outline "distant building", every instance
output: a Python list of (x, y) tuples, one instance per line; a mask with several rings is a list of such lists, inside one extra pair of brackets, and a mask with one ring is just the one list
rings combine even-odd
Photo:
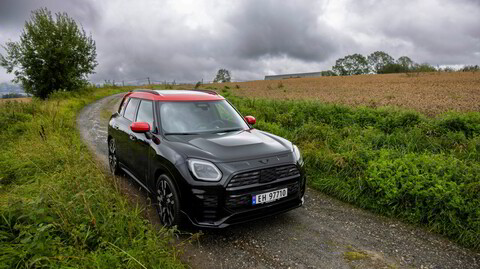
[(275, 75), (265, 76), (265, 80), (277, 80), (293, 78), (297, 78), (316, 77), (320, 77), (322, 76), (322, 72), (311, 72), (309, 73), (305, 73), (287, 74)]

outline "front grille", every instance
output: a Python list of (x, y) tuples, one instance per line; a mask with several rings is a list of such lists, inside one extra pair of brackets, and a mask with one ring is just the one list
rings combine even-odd
[[(234, 194), (228, 195), (225, 202), (225, 206), (230, 209), (234, 210), (250, 208), (252, 207), (252, 198), (253, 194), (251, 193), (248, 193), (244, 194)], [(292, 183), (285, 186), (281, 186), (277, 188), (279, 189), (284, 188), (288, 188), (288, 197), (296, 196), (299, 190), (299, 183)], [(266, 204), (262, 204), (264, 205), (257, 205), (254, 207), (261, 207)]]
[(236, 187), (269, 182), (273, 181), (277, 179), (286, 178), (286, 177), (299, 175), (299, 171), (295, 165), (286, 165), (278, 167), (269, 168), (241, 173), (234, 176), (232, 178), (226, 187)]

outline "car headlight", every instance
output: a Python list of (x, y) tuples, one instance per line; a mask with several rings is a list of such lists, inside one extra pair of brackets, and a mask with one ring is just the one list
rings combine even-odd
[(303, 164), (303, 159), (301, 154), (300, 151), (296, 145), (293, 145), (293, 152), (297, 162), (300, 162), (298, 163)]
[(189, 159), (188, 161), (188, 165), (190, 170), (197, 179), (205, 181), (218, 181), (221, 179), (222, 175), (221, 171), (212, 163), (208, 161), (201, 160), (195, 159)]

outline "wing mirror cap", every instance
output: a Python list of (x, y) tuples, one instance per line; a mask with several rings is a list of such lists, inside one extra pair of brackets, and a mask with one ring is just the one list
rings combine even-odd
[(252, 125), (256, 123), (256, 121), (255, 117), (251, 116), (245, 116), (245, 119), (248, 124)]
[(145, 133), (150, 131), (150, 125), (148, 123), (144, 122), (135, 122), (131, 124), (130, 128), (133, 132), (138, 133)]

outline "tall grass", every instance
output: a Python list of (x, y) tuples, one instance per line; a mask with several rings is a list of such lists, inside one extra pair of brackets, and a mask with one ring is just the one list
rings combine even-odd
[(75, 126), (76, 113), (85, 105), (104, 96), (112, 94), (120, 90), (104, 89), (77, 93), (56, 93), (46, 101), (34, 100), (30, 103), (5, 103), (0, 106), (0, 268), (37, 268), (42, 267), (65, 268), (182, 268), (176, 256), (177, 252), (171, 245), (172, 233), (168, 230), (157, 230), (142, 217), (141, 209), (133, 207), (129, 202), (116, 188), (115, 181), (98, 167), (85, 145), (81, 141)]
[(341, 199), (389, 216), (396, 216), (413, 223), (423, 224), (433, 231), (447, 236), (468, 247), (480, 249), (480, 113), (448, 113), (435, 118), (429, 118), (417, 112), (390, 107), (374, 108), (361, 107), (353, 108), (345, 106), (303, 101), (283, 101), (241, 98), (224, 91), (223, 94), (245, 115), (254, 115), (257, 119), (257, 128), (279, 135), (291, 140), (301, 148), (306, 164), (310, 186), (321, 191), (335, 196)]

